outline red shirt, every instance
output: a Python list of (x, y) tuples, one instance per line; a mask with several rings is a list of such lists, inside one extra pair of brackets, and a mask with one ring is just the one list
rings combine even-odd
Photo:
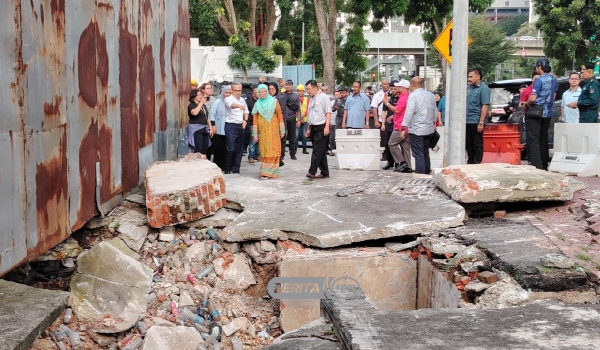
[(533, 84), (530, 84), (529, 86), (525, 88), (525, 89), (520, 95), (520, 102), (526, 102), (529, 98), (533, 89)]
[(404, 91), (404, 92), (400, 94), (396, 105), (397, 112), (393, 114), (393, 118), (394, 126), (393, 130), (401, 130), (404, 116), (406, 110), (407, 102), (409, 95), (409, 91)]

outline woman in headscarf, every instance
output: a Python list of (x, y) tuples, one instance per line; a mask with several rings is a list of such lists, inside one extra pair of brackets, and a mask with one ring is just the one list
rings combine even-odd
[(224, 99), (228, 97), (232, 94), (231, 86), (228, 85), (222, 88), (220, 98), (213, 103), (210, 112), (210, 119), (213, 126), (213, 139), (212, 137), (213, 145), (213, 162), (223, 170), (225, 169), (226, 146), (225, 127), (225, 117), (226, 109)]
[(198, 89), (194, 89), (190, 92), (188, 109), (189, 123), (187, 130), (187, 142), (191, 152), (197, 153), (206, 154), (207, 150), (210, 145), (210, 138), (212, 135), (212, 129), (208, 121), (209, 111), (206, 105), (206, 98), (203, 93), (203, 92)]
[[(283, 93), (280, 93), (280, 90), (278, 84), (274, 82), (270, 82), (268, 86), (268, 93), (278, 101), (281, 108), (286, 105), (286, 98)], [(281, 157), (285, 156), (284, 155), (286, 140), (284, 137), (281, 141), (281, 148), (282, 152)], [(280, 157), (279, 167), (284, 166), (284, 162)], [(284, 124), (285, 126), (285, 121)], [(287, 129), (286, 132), (287, 134)]]
[(258, 85), (258, 92), (259, 98), (256, 102), (252, 111), (253, 117), (252, 135), (254, 142), (258, 142), (261, 161), (259, 172), (262, 179), (279, 177), (279, 171), (281, 152), (281, 140), (285, 135), (285, 127), (281, 107), (277, 99), (272, 96), (268, 93), (268, 87), (264, 84)]

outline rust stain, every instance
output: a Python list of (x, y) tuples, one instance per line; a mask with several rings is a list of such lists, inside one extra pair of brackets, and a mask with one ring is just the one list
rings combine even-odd
[[(35, 6), (33, 0), (30, 0), (30, 6), (36, 22), (38, 22), (38, 16), (36, 11), (35, 10)], [(18, 13), (20, 14), (20, 10)]]
[(165, 34), (163, 33), (160, 39), (159, 54), (159, 59), (161, 75), (161, 79), (162, 79), (164, 83), (164, 77), (166, 76), (166, 72), (165, 70), (166, 66), (165, 61)]
[(163, 131), (167, 130), (167, 104), (165, 96), (165, 91), (160, 91), (157, 95), (160, 104), (159, 105), (159, 131)]
[(82, 227), (89, 219), (98, 214), (95, 201), (96, 183), (96, 164), (99, 160), (98, 151), (98, 127), (97, 120), (92, 120), (87, 132), (81, 141), (79, 148), (79, 164), (80, 186), (79, 191), (80, 199), (77, 222), (72, 225), (74, 230)]
[(60, 37), (60, 33), (64, 33), (64, 28), (63, 21), (64, 23), (65, 0), (52, 0), (50, 4), (52, 16), (55, 22), (57, 32), (58, 32)]
[(96, 34), (98, 31), (97, 23), (92, 19), (87, 27), (83, 31), (80, 37), (78, 52), (78, 66), (79, 88), (79, 93), (84, 102), (90, 107), (94, 107), (98, 104), (96, 78), (97, 74), (96, 73)]
[(120, 120), (121, 126), (121, 148), (122, 178), (121, 180), (123, 192), (127, 192), (137, 186), (139, 178), (139, 162), (138, 149), (139, 139), (138, 128), (139, 118), (136, 103), (136, 96), (138, 69), (138, 51), (137, 53), (138, 40), (136, 36), (127, 31), (127, 16), (123, 8), (120, 15), (119, 32), (119, 79), (121, 116)]
[(155, 82), (154, 59), (152, 51), (152, 46), (146, 45), (142, 50), (140, 58), (140, 75), (139, 79), (140, 93), (140, 100), (139, 109), (140, 121), (139, 130), (140, 134), (139, 139), (139, 147), (141, 148), (153, 142), (153, 135), (155, 131), (155, 117), (156, 113), (155, 108), (156, 99), (155, 92)]
[(97, 69), (97, 74), (102, 88), (106, 88), (108, 84), (109, 68), (109, 59), (107, 50), (106, 37), (104, 33), (102, 35), (98, 35), (96, 39)]
[(58, 95), (55, 95), (54, 99), (54, 103), (44, 103), (43, 108), (45, 117), (49, 117), (58, 116), (60, 115), (60, 105), (62, 101), (62, 96)]
[(36, 191), (36, 203), (38, 244), (34, 247), (28, 248), (28, 255), (37, 256), (63, 241), (69, 234), (68, 229), (69, 225), (68, 214), (68, 181), (67, 158), (67, 146), (66, 125), (62, 125), (56, 129), (61, 129), (61, 136), (56, 154), (49, 160), (36, 165), (36, 173), (35, 177)]
[(107, 125), (102, 125), (99, 130), (99, 152), (100, 160), (101, 186), (100, 198), (102, 203), (104, 203), (111, 199), (113, 195), (112, 185), (112, 154), (113, 148), (112, 135), (112, 131)]

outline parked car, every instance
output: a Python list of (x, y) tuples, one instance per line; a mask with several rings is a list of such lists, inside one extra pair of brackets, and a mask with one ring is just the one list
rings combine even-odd
[[(515, 111), (508, 116), (503, 107), (509, 103), (514, 95), (519, 93), (519, 87), (523, 84), (530, 84), (532, 79), (514, 79), (494, 82), (488, 85), (491, 91), (491, 111), (489, 119), (491, 123), (517, 123), (522, 124), (521, 140), (521, 144), (525, 146), (526, 142), (526, 132), (524, 124), (524, 114), (522, 110)], [(560, 116), (561, 103), (563, 94), (569, 87), (568, 77), (561, 77), (556, 79), (559, 80), (551, 116), (551, 121), (548, 133), (549, 148), (553, 150), (554, 124), (557, 122), (562, 122)], [(525, 157), (525, 147), (523, 148), (522, 157)], [(600, 83), (600, 77), (597, 77), (597, 78)]]

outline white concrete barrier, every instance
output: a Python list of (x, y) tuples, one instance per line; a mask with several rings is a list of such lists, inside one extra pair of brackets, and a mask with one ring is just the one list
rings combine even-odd
[[(431, 168), (441, 168), (443, 167), (445, 144), (445, 127), (441, 126), (436, 129), (440, 135), (440, 138), (437, 144), (436, 150), (429, 149), (429, 152), (431, 164)], [(411, 151), (412, 167), (414, 171), (415, 165), (415, 161)]]
[(380, 129), (336, 129), (336, 155), (339, 169), (362, 170), (381, 170)]
[(554, 154), (548, 170), (564, 174), (583, 176), (600, 176), (600, 124), (588, 124), (554, 123)]

